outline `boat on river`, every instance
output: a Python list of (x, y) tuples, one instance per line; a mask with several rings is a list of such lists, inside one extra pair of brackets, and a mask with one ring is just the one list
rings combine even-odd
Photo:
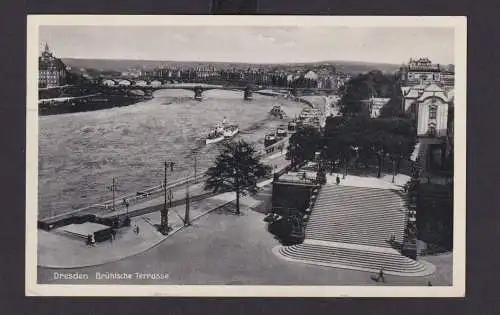
[(264, 141), (264, 146), (267, 147), (268, 147), (276, 143), (278, 140), (275, 135), (276, 134), (269, 134), (265, 136)]
[(283, 138), (287, 136), (287, 131), (285, 125), (282, 125), (278, 127), (276, 131), (276, 137), (281, 138)]
[(205, 140), (205, 144), (210, 144), (219, 142), (225, 139), (224, 132), (224, 126), (223, 128), (222, 124), (218, 123), (217, 125), (210, 130)]
[(280, 117), (282, 120), (286, 115), (286, 114), (282, 106), (280, 105), (275, 105), (271, 108), (270, 113), (271, 115), (276, 117)]
[(239, 127), (235, 124), (230, 124), (225, 117), (222, 123), (218, 122), (216, 126), (211, 129), (205, 141), (206, 144), (210, 144), (219, 142), (225, 139), (229, 139), (235, 136), (239, 131)]
[(234, 137), (239, 131), (239, 129), (237, 125), (228, 125), (224, 127), (224, 129), (223, 134), (226, 139)]

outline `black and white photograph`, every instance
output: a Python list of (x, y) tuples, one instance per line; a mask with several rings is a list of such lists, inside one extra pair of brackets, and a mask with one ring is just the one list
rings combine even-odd
[(28, 15), (27, 66), (26, 295), (165, 296), (438, 296), (449, 297), (465, 295), (465, 239), (466, 17), (149, 16)]

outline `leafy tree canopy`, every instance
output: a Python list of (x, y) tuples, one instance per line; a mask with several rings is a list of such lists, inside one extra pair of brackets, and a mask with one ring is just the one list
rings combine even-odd
[(358, 114), (369, 115), (367, 107), (361, 102), (368, 99), (372, 96), (384, 98), (392, 98), (397, 90), (395, 78), (394, 76), (385, 74), (378, 70), (373, 70), (367, 73), (361, 74), (351, 79), (346, 85), (343, 91), (341, 103), (342, 104), (341, 111), (344, 115), (349, 115)]
[(263, 178), (270, 174), (272, 168), (261, 163), (256, 150), (250, 143), (241, 140), (237, 142), (226, 142), (221, 149), (220, 153), (217, 157), (213, 166), (208, 169), (206, 173), (208, 177), (205, 183), (205, 189), (213, 190), (214, 192), (229, 191), (236, 191), (236, 203), (237, 213), (239, 213), (239, 204), (240, 194), (246, 195), (248, 193), (253, 194), (257, 192), (257, 186), (258, 180)]
[(311, 160), (314, 156), (315, 152), (321, 147), (322, 143), (322, 138), (321, 134), (318, 129), (312, 126), (305, 125), (298, 128), (297, 132), (290, 137), (288, 151), (297, 159), (301, 161), (307, 160)]

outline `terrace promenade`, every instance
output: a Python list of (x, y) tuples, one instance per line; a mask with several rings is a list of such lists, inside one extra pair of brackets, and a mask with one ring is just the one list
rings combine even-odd
[[(161, 234), (157, 228), (161, 219), (159, 210), (163, 207), (164, 198), (156, 197), (133, 205), (128, 209), (131, 219), (131, 226), (119, 229), (114, 240), (97, 243), (95, 247), (88, 247), (83, 239), (68, 234), (62, 229), (56, 228), (50, 231), (38, 229), (38, 266), (48, 268), (76, 268), (100, 265), (137, 255), (156, 246), (185, 227), (185, 202), (169, 208), (169, 223), (171, 230), (168, 235)], [(234, 201), (236, 197), (234, 191), (221, 194), (213, 195), (203, 199), (190, 202), (190, 221), (194, 222), (201, 217)], [(262, 160), (278, 172), (289, 164), (284, 158), (285, 152), (277, 152), (266, 157)], [(198, 183), (189, 188), (191, 194), (203, 192), (202, 183)], [(111, 216), (122, 215), (128, 210), (120, 208), (114, 212), (106, 212), (103, 216)], [(258, 187), (263, 187), (271, 183), (273, 179), (267, 179), (258, 183)], [(185, 198), (185, 187), (174, 194), (180, 198)], [(244, 197), (241, 201), (242, 205), (252, 203), (252, 197)], [(137, 235), (133, 230), (136, 225), (140, 228)]]

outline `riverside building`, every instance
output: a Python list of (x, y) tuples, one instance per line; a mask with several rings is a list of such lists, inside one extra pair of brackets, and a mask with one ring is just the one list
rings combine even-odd
[(61, 59), (55, 57), (49, 48), (48, 44), (46, 42), (44, 49), (39, 58), (39, 88), (55, 87), (67, 84), (68, 78), (68, 70), (66, 66)]

